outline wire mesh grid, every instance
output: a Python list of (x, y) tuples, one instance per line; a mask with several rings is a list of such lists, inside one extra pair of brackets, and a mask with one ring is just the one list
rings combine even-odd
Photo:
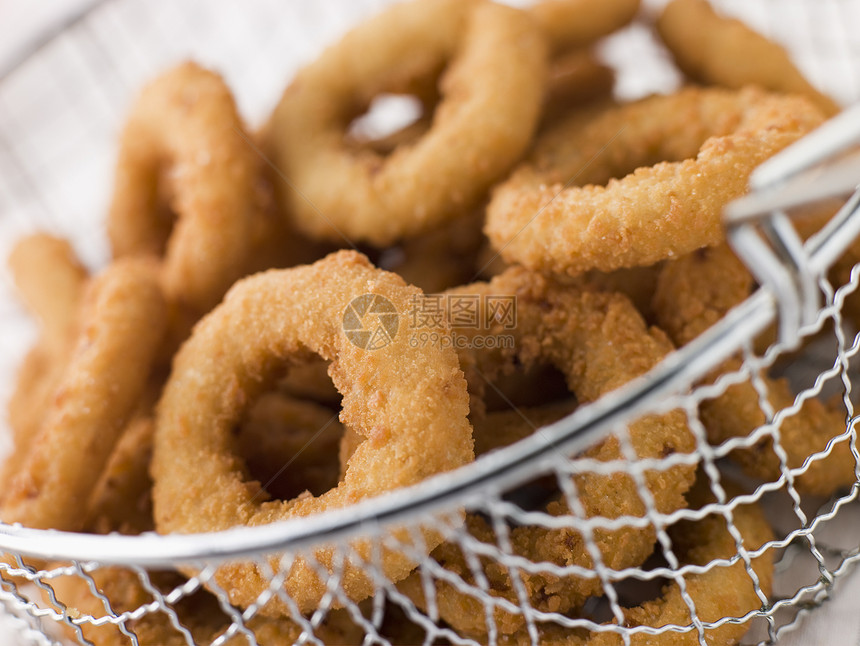
[[(818, 279), (825, 304), (801, 331), (800, 349), (756, 340), (775, 316), (760, 291), (744, 312), (709, 337), (721, 357), (692, 348), (629, 394), (606, 397), (514, 447), (486, 456), (460, 474), (446, 474), (377, 506), (374, 501), (326, 520), (198, 537), (75, 536), (50, 532), (3, 531), (3, 546), (11, 551), (0, 564), (0, 598), (26, 640), (36, 643), (335, 643), (661, 643), (774, 642), (827, 597), (860, 556), (852, 519), (860, 477), (852, 393), (860, 342), (849, 304), (860, 280), (857, 269)], [(380, 9), (386, 2), (151, 3), (140, 0), (117, 0), (97, 5), (2, 79), (0, 89), (0, 256), (26, 231), (46, 228), (69, 238), (90, 266), (99, 267), (108, 256), (102, 226), (119, 126), (137, 87), (174, 61), (191, 57), (224, 73), (250, 123), (260, 123), (294, 70), (363, 16)], [(848, 27), (860, 17), (860, 2), (719, 2), (719, 6), (790, 46), (802, 68), (824, 89), (846, 103), (860, 97), (860, 47)], [(644, 25), (634, 25), (603, 44), (603, 57), (619, 69), (617, 92), (626, 99), (669, 88), (680, 81)], [(0, 383), (4, 401), (32, 329), (3, 275)], [(638, 427), (673, 417), (688, 429), (695, 449), (642, 459), (635, 441)], [(733, 394), (753, 404), (741, 413), (744, 432), (715, 443), (707, 434), (709, 405)], [(812, 427), (821, 401), (839, 426), (825, 430), (827, 439), (798, 461), (788, 426)], [(687, 505), (670, 505), (666, 483), (690, 482), (694, 468), (699, 472)], [(583, 452), (607, 430), (618, 440), (614, 459)], [(389, 561), (404, 556), (420, 565), (407, 578), (391, 583)], [(809, 483), (810, 473), (842, 481), (824, 496)], [(236, 602), (248, 580), (254, 583), (250, 602)], [(534, 429), (543, 425), (521, 410), (522, 421)], [(657, 374), (676, 378), (661, 390)], [(700, 378), (720, 364), (720, 377)]]

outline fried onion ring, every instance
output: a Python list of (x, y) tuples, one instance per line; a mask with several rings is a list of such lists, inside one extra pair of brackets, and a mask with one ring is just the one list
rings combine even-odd
[(279, 236), (273, 231), (283, 225), (266, 211), (261, 183), (260, 159), (250, 144), (231, 94), (220, 76), (193, 63), (181, 64), (146, 86), (134, 106), (122, 135), (113, 196), (108, 218), (108, 232), (115, 257), (144, 253), (164, 256), (163, 285), (169, 300), (199, 316), (218, 303), (232, 283), (252, 269), (264, 247)]
[[(743, 561), (739, 559), (736, 539), (728, 530), (726, 518), (721, 513), (713, 513), (697, 521), (684, 521), (669, 529), (675, 554), (681, 563), (706, 567), (705, 571), (684, 575), (686, 591), (694, 605), (698, 619), (703, 622), (717, 622), (728, 618), (741, 618), (761, 608), (762, 602)], [(689, 608), (677, 582), (673, 581), (664, 588), (660, 598), (633, 608), (623, 609), (625, 628), (643, 626), (658, 628), (671, 625), (689, 628), (684, 632), (668, 631), (655, 635), (640, 633), (630, 635), (629, 644), (636, 646), (693, 646), (702, 643), (692, 622)], [(773, 532), (758, 504), (750, 504), (736, 507), (732, 513), (732, 521), (740, 535), (744, 548), (749, 552), (757, 550), (773, 539)], [(564, 646), (600, 646), (628, 643), (619, 633), (603, 632), (583, 638), (557, 625), (539, 629), (541, 644)], [(729, 621), (716, 628), (705, 629), (705, 643), (730, 645), (737, 644), (750, 627), (750, 622), (736, 623)], [(767, 548), (750, 563), (765, 597), (771, 594), (773, 574), (773, 551)], [(689, 496), (695, 508), (715, 501), (706, 483), (701, 477)], [(531, 639), (523, 630), (519, 635), (501, 640), (502, 644), (531, 644)], [(730, 483), (723, 483), (726, 490), (735, 495), (742, 493)], [(732, 559), (728, 565), (714, 561)]]
[[(659, 277), (653, 308), (658, 323), (679, 346), (687, 343), (718, 321), (733, 307), (748, 297), (754, 285), (753, 277), (727, 246), (704, 249), (666, 264)], [(832, 405), (813, 397), (806, 400), (798, 412), (784, 418), (778, 430), (780, 443), (786, 454), (788, 468), (799, 468), (812, 456), (820, 458), (810, 462), (806, 471), (795, 478), (795, 486), (799, 492), (828, 496), (841, 488), (852, 486), (856, 479), (855, 464), (846, 433), (846, 412), (842, 404)], [(752, 383), (747, 381), (729, 387), (721, 396), (702, 402), (700, 414), (711, 444), (720, 444), (731, 438), (746, 436), (769, 422), (760, 405), (760, 395)], [(731, 455), (749, 475), (773, 481), (781, 477), (782, 465), (772, 447), (773, 441), (769, 439), (751, 448), (733, 451)], [(794, 405), (795, 396), (787, 380), (760, 375), (770, 403), (776, 412)], [(712, 376), (742, 370), (742, 359), (734, 358), (722, 365)], [(841, 435), (846, 435), (828, 451), (828, 443)]]
[(553, 52), (575, 48), (590, 44), (628, 24), (636, 15), (640, 4), (640, 0), (543, 0), (530, 8), (529, 12), (535, 20), (549, 41)]
[[(360, 253), (342, 251), (309, 266), (260, 274), (236, 284), (219, 307), (203, 319), (175, 358), (173, 371), (158, 408), (153, 468), (156, 527), (161, 533), (215, 531), (239, 525), (258, 525), (341, 507), (462, 465), (473, 458), (466, 384), (452, 349), (410, 347), (408, 333), (388, 333), (388, 344), (369, 351), (353, 343), (343, 329), (348, 304), (361, 296), (360, 309), (366, 310), (368, 294), (391, 303), (387, 317), (408, 311), (411, 299), (421, 298), (421, 291), (407, 286), (395, 275), (373, 268)], [(278, 369), (307, 356), (311, 351), (332, 362), (329, 372), (343, 399), (342, 422), (365, 436), (348, 461), (346, 472), (338, 486), (318, 497), (304, 496), (288, 501), (265, 502), (258, 484), (247, 482), (239, 461), (231, 453), (230, 431), (250, 402), (276, 378)], [(268, 587), (268, 580), (256, 564), (242, 563), (221, 566), (214, 577), (230, 594), (232, 603), (247, 607)], [(325, 591), (325, 585), (303, 560), (297, 559), (286, 578), (285, 588), (303, 611), (314, 609)], [(373, 587), (358, 566), (347, 565), (341, 582), (349, 597), (358, 600), (372, 594)], [(415, 565), (402, 554), (383, 549), (382, 562), (385, 574), (395, 581), (405, 577)], [(331, 567), (331, 552), (321, 549), (314, 556), (327, 567)], [(262, 609), (273, 614), (285, 611), (275, 599)], [(425, 531), (429, 551), (442, 539)], [(370, 546), (362, 541), (355, 546), (359, 553), (369, 554)], [(253, 329), (253, 343), (248, 344), (248, 329)]]
[(72, 350), (77, 329), (80, 303), (88, 275), (67, 241), (39, 232), (17, 242), (9, 258), (9, 265), (16, 288), (27, 309), (38, 319), (40, 327), (40, 340), (28, 353), (19, 369), (16, 385), (8, 404), (9, 423), (13, 433), (14, 453), (5, 463), (0, 481), (5, 482), (9, 471), (15, 468), (29, 452)]
[(743, 21), (719, 16), (706, 0), (673, 0), (664, 9), (656, 23), (656, 31), (673, 56), (677, 64), (686, 75), (698, 82), (738, 89), (748, 85), (757, 85), (767, 90), (807, 96), (826, 116), (834, 116), (841, 108), (830, 98), (813, 87), (797, 68), (784, 48), (751, 29)]
[[(746, 191), (749, 173), (760, 163), (822, 122), (821, 113), (803, 98), (772, 95), (752, 87), (738, 91), (689, 88), (670, 96), (656, 96), (615, 108), (585, 110), (541, 135), (529, 160), (493, 192), (484, 232), (506, 261), (545, 272), (577, 274), (593, 268), (608, 271), (624, 267), (648, 265), (723, 240), (720, 215), (725, 204)], [(659, 163), (660, 159), (685, 160)]]
[[(382, 247), (432, 228), (473, 208), (492, 183), (509, 170), (525, 150), (538, 122), (546, 68), (546, 47), (537, 26), (523, 12), (492, 3), (463, 0), (422, 0), (393, 7), (355, 29), (298, 74), (285, 92), (268, 125), (267, 137), (274, 162), (290, 180), (291, 186), (278, 184), (285, 210), (292, 214), (296, 226), (311, 236), (340, 241), (345, 237)], [(401, 87), (413, 77), (435, 73), (447, 60), (451, 63), (439, 82), (443, 97), (435, 112), (432, 130), (412, 146), (398, 148), (384, 159), (368, 150), (359, 155), (344, 144), (344, 129), (375, 94)]]
[(152, 363), (166, 325), (166, 307), (154, 264), (146, 260), (130, 259), (116, 262), (92, 281), (84, 298), (80, 337), (30, 452), (2, 494), (0, 515), (5, 523), (19, 522), (30, 527), (69, 530), (81, 530), (87, 502), (119, 436), (144, 390)]
[[(515, 358), (524, 365), (548, 361), (559, 367), (579, 402), (589, 402), (646, 372), (673, 348), (660, 330), (649, 330), (630, 302), (624, 296), (558, 285), (549, 280), (516, 267), (487, 283), (464, 286), (449, 293), (470, 294), (515, 295), (517, 308), (516, 343), (513, 350), (464, 350), (460, 355), (472, 354), (462, 361), (474, 396), (480, 397), (482, 388), (474, 386), (510, 369)], [(547, 562), (562, 566), (594, 567), (580, 533), (572, 529), (550, 529), (538, 526), (513, 527), (510, 537), (513, 552), (535, 562)], [(574, 478), (587, 517), (643, 516), (646, 508), (631, 477), (620, 472), (609, 475), (587, 474)], [(693, 452), (696, 444), (679, 410), (662, 416), (648, 416), (630, 425), (630, 438), (638, 457), (661, 459), (674, 452)], [(520, 573), (521, 579), (536, 610), (564, 612), (580, 607), (588, 597), (600, 593), (600, 583), (596, 578), (558, 577), (540, 573)], [(639, 565), (651, 554), (655, 540), (654, 527), (640, 528), (628, 527), (613, 531), (598, 529), (594, 534), (606, 568), (618, 569)], [(485, 635), (488, 631), (481, 601), (440, 580), (439, 609), (441, 618), (468, 635)], [(693, 467), (678, 466), (645, 474), (658, 511), (666, 514), (685, 506), (684, 493), (693, 482)], [(468, 580), (473, 576), (456, 545), (442, 544), (432, 555)], [(513, 583), (505, 568), (497, 567), (489, 575), (491, 594), (518, 603)], [(586, 452), (585, 456), (603, 461), (623, 459), (618, 439), (613, 437)], [(497, 608), (494, 616), (500, 633), (511, 634), (523, 626), (523, 617)], [(478, 540), (493, 542), (493, 532), (478, 517), (469, 518), (469, 529)], [(415, 574), (402, 585), (405, 592), (422, 604), (421, 577)], [(546, 512), (556, 517), (573, 514), (563, 497), (549, 503)], [(494, 440), (477, 436), (484, 422), (475, 425), (477, 447), (493, 446)]]

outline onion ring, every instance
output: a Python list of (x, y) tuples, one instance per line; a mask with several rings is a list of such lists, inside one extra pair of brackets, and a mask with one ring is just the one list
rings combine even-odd
[[(284, 94), (266, 129), (273, 161), (290, 179), (292, 187), (278, 185), (285, 211), (291, 213), (297, 227), (311, 236), (339, 241), (344, 237), (383, 247), (405, 237), (413, 236), (469, 211), (483, 197), (488, 187), (514, 164), (527, 147), (538, 120), (546, 70), (544, 41), (537, 27), (523, 12), (492, 3), (457, 0), (423, 0), (393, 7), (355, 29), (313, 63), (299, 72)], [(447, 60), (452, 61), (440, 81), (443, 98), (436, 111), (432, 130), (412, 146), (398, 149), (384, 159), (368, 151), (358, 156), (344, 144), (344, 128), (356, 114), (356, 106), (365, 106), (374, 95), (403, 85), (412, 77), (434, 72)]]
[[(748, 297), (754, 285), (753, 277), (726, 245), (701, 250), (665, 265), (659, 278), (653, 307), (658, 323), (678, 345), (682, 345), (692, 340), (720, 319), (733, 307)], [(795, 486), (799, 492), (828, 496), (841, 488), (850, 487), (856, 481), (855, 462), (846, 436), (827, 451), (828, 442), (846, 432), (846, 411), (840, 406), (827, 404), (814, 397), (806, 400), (797, 413), (784, 418), (778, 430), (781, 446), (786, 452), (788, 468), (799, 468), (811, 456), (827, 453), (827, 457), (811, 462), (803, 474), (795, 477)], [(730, 386), (721, 396), (702, 402), (700, 414), (711, 444), (720, 444), (731, 438), (746, 436), (769, 421), (760, 406), (760, 395), (751, 382), (744, 382)], [(750, 448), (733, 451), (731, 455), (749, 475), (773, 481), (781, 477), (782, 465), (772, 448), (772, 439)], [(796, 397), (786, 380), (760, 375), (770, 403), (776, 411), (793, 406)], [(742, 370), (742, 359), (734, 358), (723, 364), (710, 379), (727, 372), (736, 372)]]
[(195, 318), (217, 304), (233, 282), (256, 267), (260, 256), (269, 257), (265, 246), (282, 242), (280, 219), (266, 210), (259, 158), (250, 144), (231, 94), (220, 76), (190, 62), (178, 66), (149, 84), (138, 97), (122, 135), (114, 192), (108, 218), (108, 232), (115, 257), (144, 253), (164, 256), (163, 283), (167, 298)]
[(9, 264), (15, 285), (28, 310), (39, 320), (41, 338), (26, 356), (19, 370), (16, 386), (8, 404), (9, 423), (13, 433), (14, 453), (5, 463), (0, 482), (6, 482), (10, 471), (16, 468), (29, 452), (72, 350), (78, 323), (78, 312), (87, 275), (67, 241), (44, 234), (35, 234), (18, 241), (9, 257)]
[(749, 28), (746, 24), (739, 20), (719, 16), (706, 0), (673, 0), (664, 9), (655, 24), (657, 33), (683, 72), (694, 81), (737, 89), (754, 84), (771, 91), (805, 95), (827, 116), (832, 116), (842, 110), (833, 100), (813, 87), (792, 62), (784, 48)]
[[(264, 273), (237, 283), (220, 306), (200, 322), (175, 359), (173, 372), (159, 404), (153, 465), (156, 529), (162, 533), (214, 531), (240, 525), (256, 525), (341, 507), (466, 463), (473, 458), (466, 383), (451, 349), (410, 347), (408, 334), (388, 335), (389, 344), (369, 351), (355, 345), (342, 329), (346, 308), (353, 299), (369, 293), (387, 299), (395, 311), (406, 311), (410, 300), (422, 297), (419, 290), (406, 286), (397, 276), (373, 268), (360, 253), (342, 251), (307, 267)], [(245, 481), (240, 463), (230, 455), (230, 431), (247, 405), (290, 359), (301, 360), (310, 350), (331, 361), (330, 375), (343, 396), (342, 422), (368, 438), (355, 449), (340, 484), (319, 497), (303, 496), (288, 502), (262, 502), (259, 486)], [(243, 563), (220, 567), (215, 577), (237, 605), (248, 606), (268, 587), (268, 581), (255, 564)], [(303, 560), (297, 559), (285, 580), (285, 588), (303, 611), (315, 608), (326, 586)], [(345, 592), (356, 601), (371, 594), (374, 588), (357, 566), (347, 565), (342, 582)], [(406, 576), (415, 565), (402, 554), (383, 550), (382, 561), (385, 574), (395, 581)], [(314, 556), (328, 568), (331, 552), (319, 549)], [(285, 612), (276, 599), (263, 608), (263, 612)], [(441, 540), (428, 530), (428, 552)], [(364, 541), (355, 547), (362, 554), (370, 548)], [(248, 345), (248, 329), (254, 329), (254, 344)]]
[(543, 0), (529, 8), (529, 12), (535, 20), (550, 43), (551, 50), (555, 52), (588, 45), (628, 24), (636, 15), (640, 4), (639, 0)]
[(68, 530), (81, 530), (86, 502), (145, 386), (151, 365), (165, 328), (166, 308), (153, 263), (138, 258), (116, 262), (92, 281), (84, 301), (80, 337), (31, 451), (2, 493), (0, 512), (5, 523), (20, 522), (28, 527)]
[[(771, 95), (754, 88), (738, 91), (690, 88), (671, 96), (657, 96), (607, 110), (586, 110), (545, 133), (537, 143), (531, 158), (495, 189), (487, 213), (485, 232), (506, 261), (545, 272), (575, 274), (591, 269), (609, 271), (623, 267), (647, 265), (723, 240), (720, 215), (725, 204), (746, 191), (749, 174), (759, 163), (821, 123), (821, 114), (803, 98)], [(686, 160), (642, 168), (662, 158)], [(619, 181), (610, 178), (631, 173)]]
[[(649, 330), (630, 302), (621, 295), (557, 285), (543, 277), (515, 268), (487, 283), (464, 286), (448, 293), (469, 294), (516, 295), (517, 315), (514, 350), (463, 350), (460, 357), (474, 397), (482, 397), (477, 382), (492, 382), (496, 375), (510, 369), (515, 356), (525, 366), (538, 362), (551, 361), (565, 374), (569, 386), (580, 402), (590, 402), (648, 370), (673, 348), (661, 331)], [(510, 537), (513, 552), (535, 562), (547, 562), (562, 566), (594, 566), (579, 532), (569, 529), (549, 529), (537, 526), (513, 527)], [(646, 510), (633, 480), (624, 473), (607, 476), (591, 474), (575, 476), (580, 501), (588, 517), (642, 516)], [(630, 425), (630, 437), (638, 457), (661, 459), (672, 453), (693, 451), (696, 444), (681, 412), (677, 411), (661, 416), (648, 416)], [(546, 574), (520, 573), (534, 608), (546, 611), (567, 612), (601, 591), (599, 580), (574, 577), (560, 578)], [(640, 528), (627, 527), (616, 531), (597, 529), (595, 538), (607, 568), (620, 569), (641, 564), (652, 552), (655, 540), (654, 527)], [(440, 580), (439, 609), (441, 618), (468, 635), (487, 634), (482, 602)], [(666, 514), (685, 506), (684, 493), (693, 482), (693, 467), (680, 466), (645, 473), (657, 510)], [(467, 579), (472, 576), (456, 545), (442, 544), (432, 555)], [(516, 592), (505, 568), (495, 568), (489, 577), (491, 593), (517, 603)], [(586, 456), (603, 461), (623, 459), (617, 438), (611, 438), (586, 452)], [(521, 628), (524, 618), (496, 609), (495, 618), (499, 632), (510, 634)], [(470, 517), (469, 528), (478, 540), (493, 541), (493, 533), (480, 518)], [(414, 574), (401, 588), (420, 603), (423, 599), (420, 575)], [(561, 498), (548, 504), (546, 512), (557, 517), (573, 513)], [(493, 440), (477, 436), (483, 425), (476, 422), (476, 446), (492, 446)]]
[[(761, 608), (762, 604), (743, 561), (739, 559), (728, 565), (716, 564), (715, 560), (734, 559), (739, 551), (736, 540), (728, 530), (726, 518), (717, 512), (696, 521), (684, 521), (669, 529), (674, 551), (681, 563), (708, 567), (704, 572), (684, 575), (686, 591), (693, 603), (699, 620), (703, 622), (718, 622), (727, 617), (741, 618)], [(623, 611), (625, 627), (646, 626), (656, 628), (672, 625), (689, 627), (686, 632), (667, 631), (657, 635), (642, 633), (631, 635), (629, 643), (636, 646), (693, 646), (701, 643), (698, 633), (691, 621), (690, 611), (677, 583), (672, 581), (664, 589), (660, 598)], [(736, 507), (732, 513), (732, 520), (747, 551), (757, 550), (773, 539), (773, 532), (758, 505), (751, 504)], [(580, 637), (557, 625), (539, 629), (541, 644), (572, 646), (625, 643), (620, 634), (606, 632)], [(718, 627), (705, 630), (705, 641), (710, 644), (736, 645), (750, 627), (749, 623), (727, 623)], [(758, 578), (761, 591), (766, 596), (771, 594), (773, 573), (773, 551), (767, 549), (752, 561), (752, 568)], [(690, 493), (694, 508), (713, 502), (713, 496), (702, 478)], [(530, 644), (532, 639), (523, 631), (517, 636), (499, 641), (504, 644)], [(735, 495), (741, 492), (732, 486), (725, 486), (728, 491)]]

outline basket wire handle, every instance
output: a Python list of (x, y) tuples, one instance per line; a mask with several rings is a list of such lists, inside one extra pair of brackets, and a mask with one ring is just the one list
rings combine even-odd
[[(798, 347), (801, 327), (814, 323), (820, 308), (821, 296), (819, 279), (860, 233), (860, 190), (860, 151), (856, 150), (860, 142), (860, 105), (856, 105), (833, 118), (808, 135), (759, 166), (750, 177), (751, 193), (727, 205), (724, 216), (729, 243), (762, 286), (769, 290), (775, 300), (779, 314), (779, 342), (789, 349)], [(804, 243), (788, 215), (798, 207), (854, 192), (854, 196), (818, 234)], [(827, 246), (827, 263), (817, 262), (812, 250)]]

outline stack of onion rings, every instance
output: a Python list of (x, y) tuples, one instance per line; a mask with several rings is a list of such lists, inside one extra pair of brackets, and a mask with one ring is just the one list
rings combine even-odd
[[(88, 309), (80, 305), (87, 275), (64, 242), (40, 236), (24, 242), (11, 260), (19, 290), (42, 324), (42, 336), (23, 367), (11, 407), (17, 454), (3, 473), (2, 519), (30, 525), (106, 533), (196, 532), (259, 524), (342, 507), (458, 466), (509, 443), (645, 373), (673, 348), (665, 335), (645, 322), (657, 320), (677, 343), (687, 342), (750, 292), (750, 275), (715, 260), (723, 237), (716, 216), (725, 202), (741, 192), (754, 165), (821, 122), (815, 91), (793, 78), (755, 77), (773, 92), (741, 87), (715, 70), (710, 44), (695, 61), (687, 43), (672, 44), (678, 14), (696, 2), (675, 0), (659, 26), (689, 76), (735, 89), (691, 89), (630, 104), (611, 103), (613, 71), (601, 63), (597, 41), (633, 19), (637, 0), (546, 0), (523, 12), (482, 0), (418, 0), (397, 6), (354, 30), (296, 76), (257, 141), (246, 133), (232, 96), (219, 76), (189, 62), (149, 84), (133, 107), (123, 136), (109, 227), (116, 260), (94, 284)], [(509, 560), (478, 557), (494, 603), (490, 618), (463, 541), (443, 542), (439, 531), (423, 528), (425, 553), (470, 588), (434, 576), (437, 616), (465, 637), (488, 640), (493, 620), (503, 643), (526, 643), (528, 636), (520, 604), (572, 617), (604, 590), (598, 576), (556, 576), (560, 568), (638, 568), (654, 550), (656, 533), (617, 436), (582, 454), (618, 471), (538, 479), (510, 498), (537, 515), (507, 528), (513, 555), (537, 565), (515, 573)], [(479, 346), (477, 334), (499, 339), (503, 325), (495, 319), (457, 330), (467, 347), (416, 346), (404, 316), (418, 303), (449, 304), (459, 296), (517, 298), (515, 345)], [(782, 440), (792, 468), (819, 453), (796, 483), (799, 490), (825, 493), (854, 480), (841, 442), (822, 460), (823, 443), (844, 425), (838, 413), (815, 400), (782, 422)], [(211, 584), (254, 617), (248, 624), (263, 644), (303, 638), (281, 597), (262, 604), (272, 585), (264, 565), (241, 562), (219, 567)], [(756, 592), (740, 562), (684, 577), (701, 620), (754, 612), (770, 590), (770, 552), (752, 562), (762, 584)], [(287, 565), (284, 588), (305, 615), (326, 611), (319, 638), (357, 644), (362, 631), (327, 608), (325, 570), (336, 570), (333, 551), (318, 548)], [(152, 597), (128, 571), (110, 567), (94, 573), (94, 585), (118, 612), (138, 611), (128, 623), (144, 643), (183, 643), (164, 616), (142, 612)], [(627, 430), (637, 457), (656, 461), (696, 449), (683, 414), (676, 412), (640, 419)], [(362, 141), (350, 124), (384, 91), (415, 96), (424, 109), (418, 121), (379, 139)], [(750, 389), (740, 388), (700, 407), (711, 441), (719, 443), (764, 423)], [(682, 561), (700, 564), (737, 553), (721, 518), (710, 516), (695, 524), (668, 528)], [(702, 498), (691, 487), (693, 458), (644, 472), (648, 491), (661, 518)], [(426, 570), (416, 570), (416, 556), (385, 546), (379, 560), (385, 577), (428, 611)], [(627, 625), (655, 626), (692, 623), (675, 584), (658, 600), (624, 612)], [(176, 609), (195, 640), (213, 640), (228, 622), (206, 591)], [(53, 580), (56, 595), (75, 613), (103, 614), (104, 600), (72, 574)], [(359, 555), (338, 581), (350, 601), (379, 593), (358, 561), (375, 552), (376, 542), (359, 538), (352, 546)], [(725, 21), (713, 23), (705, 44), (735, 38), (744, 51), (765, 51), (779, 69), (795, 69), (748, 32)], [(438, 293), (429, 298), (354, 252), (338, 252), (312, 265), (257, 275), (228, 288), (249, 272), (317, 259), (345, 240), (420, 288)], [(756, 510), (740, 506), (733, 519), (749, 548), (771, 536)], [(375, 600), (373, 621), (384, 635), (422, 639), (411, 617), (380, 618)], [(501, 546), (502, 538), (480, 513), (464, 515), (471, 540)], [(750, 452), (735, 455), (757, 477), (778, 478), (782, 465)], [(601, 643), (561, 628), (542, 624), (538, 635), (548, 643)], [(122, 631), (107, 624), (83, 630), (97, 644), (124, 643)], [(728, 622), (705, 638), (734, 643), (747, 626)], [(585, 537), (574, 516), (622, 521)], [(763, 377), (777, 408), (793, 400), (782, 382)], [(438, 310), (442, 343), (454, 343), (452, 311)], [(103, 434), (82, 475), (75, 468), (94, 432)], [(668, 631), (657, 643), (689, 643), (697, 634)], [(181, 575), (155, 576), (157, 587), (182, 585)], [(728, 585), (737, 593), (729, 602), (707, 588)], [(390, 538), (413, 546), (413, 535), (397, 527)], [(377, 316), (373, 344), (363, 323)], [(579, 493), (575, 505), (560, 492), (571, 486)], [(463, 285), (477, 276), (496, 276), (488, 283)], [(272, 168), (265, 168), (260, 152), (271, 153)], [(848, 260), (832, 274), (845, 277)]]

